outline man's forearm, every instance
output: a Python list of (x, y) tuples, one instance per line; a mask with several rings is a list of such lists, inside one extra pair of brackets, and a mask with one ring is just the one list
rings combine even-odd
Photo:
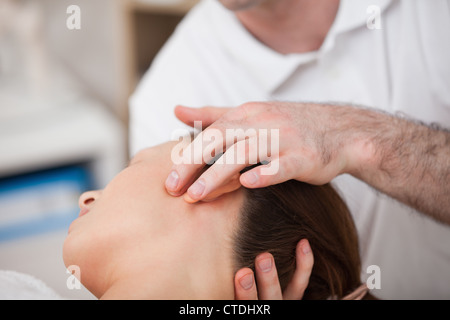
[(405, 119), (367, 110), (359, 110), (356, 116), (361, 118), (357, 125), (363, 138), (356, 139), (358, 147), (359, 159), (358, 165), (350, 173), (382, 192), (440, 221), (450, 224), (450, 131), (443, 129), (424, 125)]

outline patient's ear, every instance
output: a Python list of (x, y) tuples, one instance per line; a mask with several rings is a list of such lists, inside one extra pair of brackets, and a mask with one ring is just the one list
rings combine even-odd
[[(224, 184), (217, 189), (212, 192), (203, 199), (204, 202), (212, 201), (227, 193), (229, 193), (235, 191), (241, 187), (241, 184), (239, 180), (241, 174), (237, 174), (232, 177)], [(194, 203), (198, 201), (191, 198), (188, 194), (189, 193), (185, 193), (184, 196), (184, 200), (189, 203)]]

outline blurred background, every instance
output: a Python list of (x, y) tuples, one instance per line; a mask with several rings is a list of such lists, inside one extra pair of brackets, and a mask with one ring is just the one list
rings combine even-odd
[(71, 299), (90, 299), (95, 298), (85, 289), (69, 289), (66, 284), (69, 277), (62, 260), (62, 247), (69, 224), (79, 215), (78, 196), (86, 190), (102, 188), (127, 164), (128, 158), (128, 98), (157, 53), (186, 13), (196, 4), (196, 0), (0, 0), (0, 269), (17, 271), (30, 274), (42, 280), (62, 296)]

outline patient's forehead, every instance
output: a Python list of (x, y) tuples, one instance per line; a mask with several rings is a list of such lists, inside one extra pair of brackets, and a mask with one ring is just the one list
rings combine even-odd
[(148, 162), (161, 163), (169, 163), (169, 161), (172, 166), (171, 155), (172, 148), (176, 146), (180, 142), (175, 141), (171, 141), (155, 146), (146, 148), (139, 151), (134, 156), (130, 161), (130, 165), (132, 165), (142, 161)]

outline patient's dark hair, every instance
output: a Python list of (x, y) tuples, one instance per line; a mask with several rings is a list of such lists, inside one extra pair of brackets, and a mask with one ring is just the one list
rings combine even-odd
[(307, 290), (304, 295), (304, 299), (314, 299), (341, 298), (355, 289), (361, 284), (360, 277), (360, 262), (357, 233), (350, 213), (346, 205), (334, 188), (329, 184), (318, 186), (311, 185), (294, 180), (291, 180), (280, 184), (258, 189), (245, 189), (245, 199), (241, 211), (239, 223), (234, 239), (234, 254), (236, 270), (245, 267), (254, 268), (255, 257), (260, 253), (269, 252), (274, 256), (276, 266), (282, 290), (287, 286), (295, 270), (296, 264), (295, 254), (297, 243), (302, 239), (308, 239), (314, 256), (314, 265)]

